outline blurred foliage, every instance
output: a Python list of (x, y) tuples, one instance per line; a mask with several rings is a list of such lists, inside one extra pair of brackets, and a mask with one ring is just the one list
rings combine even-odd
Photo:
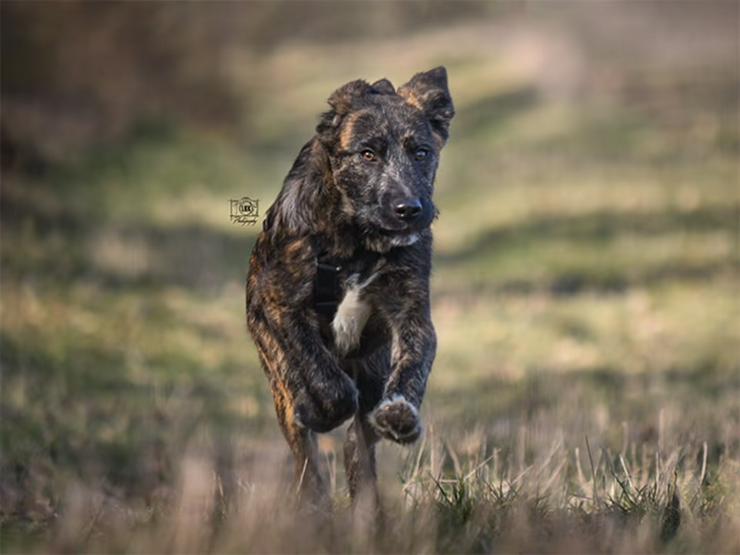
[[(285, 43), (304, 40), (339, 41), (358, 36), (383, 37), (422, 26), (445, 24), (474, 13), (490, 11), (483, 2), (455, 5), (442, 2), (385, 2), (363, 7), (342, 2), (299, 2), (283, 1), (231, 3), (147, 3), (70, 1), (60, 5), (11, 1), (2, 3), (2, 85), (4, 121), (3, 128), (5, 148), (30, 149), (30, 155), (46, 157), (69, 156), (100, 141), (120, 138), (142, 121), (165, 120), (248, 135), (251, 111), (260, 109), (251, 101), (250, 89), (261, 87), (259, 83), (236, 83), (234, 71), (248, 71), (251, 59), (282, 47)], [(237, 55), (247, 67), (235, 68), (232, 60)], [(363, 18), (355, 18), (355, 12), (362, 9), (367, 12)]]

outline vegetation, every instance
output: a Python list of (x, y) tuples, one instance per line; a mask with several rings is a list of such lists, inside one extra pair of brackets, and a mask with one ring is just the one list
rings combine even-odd
[[(395, 34), (286, 42), (255, 57), (249, 50), (233, 55), (230, 86), (250, 101), (236, 117), (249, 131), (245, 138), (178, 117), (143, 119), (122, 134), (54, 157), (54, 149), (20, 153), (3, 167), (2, 204), (0, 359), (2, 363), (0, 485), (0, 552), (142, 552), (737, 552), (740, 548), (740, 343), (738, 280), (738, 163), (736, 20), (718, 8), (697, 10), (692, 2), (658, 10), (643, 2), (631, 8), (491, 13), (485, 18)], [(257, 197), (264, 213), (333, 87), (351, 79), (388, 77), (398, 86), (413, 72), (446, 64), (458, 113), (438, 178), (433, 310), (440, 346), (424, 407), (425, 437), (411, 450), (384, 444), (379, 452), (386, 517), (380, 530), (351, 517), (341, 466), (342, 430), (321, 437), (337, 506), (334, 515), (296, 514), (291, 502), (289, 457), (275, 421), (270, 395), (244, 324), (243, 278), (258, 227), (239, 227), (229, 222), (229, 198)], [(683, 47), (697, 33), (710, 39)]]

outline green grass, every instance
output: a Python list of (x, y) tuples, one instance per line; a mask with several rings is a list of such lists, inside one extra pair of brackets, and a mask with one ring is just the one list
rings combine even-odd
[(341, 461), (341, 432), (322, 437), (338, 510), (332, 519), (296, 518), (289, 506), (287, 450), (277, 430), (268, 389), (244, 324), (243, 279), (257, 229), (236, 227), (228, 221), (228, 199), (248, 195), (259, 198), (264, 213), (333, 86), (358, 76), (377, 77), (387, 72), (369, 58), (358, 59), (362, 41), (329, 56), (329, 47), (288, 45), (265, 58), (243, 84), (261, 110), (250, 121), (252, 132), (241, 144), (211, 132), (161, 122), (142, 125), (122, 141), (89, 149), (73, 160), (51, 163), (38, 172), (17, 170), (3, 174), (0, 354), (2, 365), (0, 516), (2, 551), (102, 551), (509, 552), (513, 551), (730, 552), (739, 548), (740, 348), (738, 285), (738, 197), (736, 104), (716, 100), (736, 83), (723, 65), (704, 83), (688, 67), (654, 75), (619, 68), (625, 83), (642, 83), (639, 100), (614, 90), (564, 98), (550, 95), (533, 68), (496, 55), (482, 56), (475, 46), (461, 40), (453, 57), (444, 45), (485, 30), (474, 25), (390, 40), (378, 52), (409, 51), (392, 70), (394, 82), (420, 68), (447, 62), (458, 114), (439, 174), (433, 309), (440, 345), (424, 408), (426, 438), (410, 451), (383, 444), (379, 454), (387, 517), (384, 533), (375, 535), (349, 518)]

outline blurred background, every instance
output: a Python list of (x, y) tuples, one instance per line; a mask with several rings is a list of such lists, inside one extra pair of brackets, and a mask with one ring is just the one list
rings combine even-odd
[[(433, 305), (440, 345), (424, 408), (428, 442), (439, 446), (438, 466), (472, 454), (499, 454), (504, 467), (515, 473), (556, 447), (572, 455), (588, 436), (594, 449), (649, 445), (668, 453), (677, 448), (691, 464), (703, 449), (710, 465), (738, 459), (740, 444), (740, 343), (738, 269), (739, 38), (737, 2), (262, 2), (2, 2), (2, 110), (1, 269), (2, 452), (0, 456), (0, 520), (6, 539), (45, 533), (87, 488), (141, 520), (170, 495), (186, 453), (202, 452), (220, 482), (248, 480), (251, 461), (269, 455), (286, 461), (289, 453), (277, 427), (268, 388), (244, 325), (244, 275), (259, 225), (242, 227), (229, 221), (229, 199), (259, 198), (261, 214), (272, 203), (299, 148), (308, 140), (331, 91), (349, 80), (388, 78), (398, 87), (416, 72), (445, 64), (457, 113), (437, 178)], [(398, 468), (407, 451), (383, 444), (381, 454), (385, 488), (399, 489)], [(341, 466), (341, 433), (324, 436), (321, 446), (330, 464)]]

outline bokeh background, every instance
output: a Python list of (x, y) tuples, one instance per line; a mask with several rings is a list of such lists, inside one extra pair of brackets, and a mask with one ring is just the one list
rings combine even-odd
[[(566, 461), (563, 477), (590, 473), (585, 437), (594, 453), (621, 453), (630, 466), (661, 475), (653, 454), (675, 455), (674, 468), (690, 471), (703, 459), (718, 475), (730, 468), (727, 491), (736, 486), (740, 437), (739, 213), (738, 8), (737, 2), (214, 2), (20, 2), (2, 1), (2, 106), (1, 275), (2, 451), (0, 458), (0, 522), (6, 547), (92, 537), (104, 510), (125, 516), (115, 522), (147, 523), (193, 473), (223, 490), (252, 488), (254, 460), (288, 461), (264, 377), (245, 329), (243, 283), (250, 251), (260, 226), (238, 226), (229, 221), (229, 199), (259, 198), (261, 213), (272, 203), (299, 148), (308, 140), (330, 93), (348, 80), (389, 78), (398, 87), (416, 72), (445, 64), (457, 112), (437, 181), (433, 308), (440, 346), (423, 411), (428, 431), (415, 466), (429, 454), (430, 473), (466, 466), (466, 460), (495, 460), (499, 475), (511, 479), (538, 461)], [(386, 444), (381, 449), (384, 489), (401, 490), (399, 473), (409, 452)], [(345, 495), (341, 470), (341, 432), (321, 439), (337, 496)], [(85, 515), (77, 524), (64, 524), (68, 514)]]

